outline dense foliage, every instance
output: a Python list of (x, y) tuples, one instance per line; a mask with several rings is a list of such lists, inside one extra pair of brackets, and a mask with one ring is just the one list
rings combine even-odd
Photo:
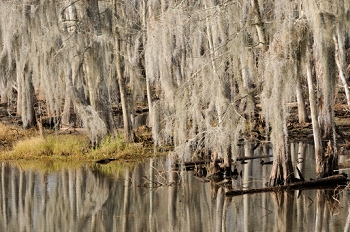
[[(237, 148), (236, 144), (240, 138), (250, 139), (245, 132), (260, 131), (261, 121), (271, 130), (266, 133), (271, 138), (275, 159), (271, 184), (289, 181), (292, 171), (288, 156), (288, 132), (286, 126), (288, 115), (286, 103), (298, 101), (299, 122), (312, 121), (316, 148), (316, 160), (319, 165), (318, 173), (324, 172), (320, 165), (324, 160), (324, 147), (320, 141), (322, 137), (334, 138), (334, 102), (337, 83), (345, 88), (347, 103), (350, 104), (348, 84), (349, 59), (346, 55), (349, 48), (350, 2), (345, 0), (244, 1), (236, 0), (173, 1), (155, 0), (134, 0), (130, 1), (112, 0), (99, 1), (95, 0), (33, 0), (13, 1), (1, 0), (0, 5), (0, 79), (1, 103), (7, 103), (9, 113), (20, 115), (25, 129), (41, 122), (44, 116), (60, 121), (62, 125), (80, 125), (87, 128), (92, 142), (97, 143), (108, 134), (115, 133), (118, 123), (117, 111), (121, 109), (126, 138), (134, 140), (133, 131), (141, 124), (147, 123), (152, 129), (153, 142), (158, 145), (171, 144), (186, 158), (190, 158), (195, 151), (211, 154), (215, 157), (223, 157), (228, 164)], [(143, 108), (148, 108), (148, 119), (146, 123), (139, 112), (144, 112)], [(310, 112), (305, 106), (306, 101), (310, 106)]]

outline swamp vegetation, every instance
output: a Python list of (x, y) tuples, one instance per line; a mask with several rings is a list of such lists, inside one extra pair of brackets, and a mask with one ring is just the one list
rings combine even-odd
[[(350, 67), (350, 2), (345, 0), (242, 1), (224, 0), (183, 1), (145, 0), (107, 0), (103, 1), (93, 0), (28, 0), (16, 1), (1, 0), (0, 5), (0, 96), (3, 122), (9, 121), (19, 123), (23, 129), (37, 128), (41, 136), (47, 141), (51, 138), (44, 131), (50, 127), (56, 135), (61, 131), (73, 131), (83, 127), (88, 137), (90, 147), (99, 148), (107, 140), (113, 143), (122, 132), (125, 143), (141, 142), (137, 132), (144, 130), (151, 132), (152, 148), (171, 146), (176, 157), (184, 161), (212, 160), (211, 171), (231, 169), (243, 144), (248, 153), (253, 155), (255, 149), (268, 143), (273, 155), (273, 164), (268, 182), (269, 186), (285, 185), (301, 180), (302, 176), (296, 174), (291, 157), (290, 141), (311, 140), (315, 147), (315, 178), (329, 177), (337, 173), (339, 152), (347, 152), (350, 134), (348, 116), (350, 109), (349, 77)], [(71, 154), (59, 151), (63, 156)], [(49, 151), (56, 152), (54, 146)]]

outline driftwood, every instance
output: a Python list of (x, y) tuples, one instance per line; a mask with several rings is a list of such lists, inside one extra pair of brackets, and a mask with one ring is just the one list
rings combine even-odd
[(226, 196), (234, 196), (248, 194), (267, 192), (275, 192), (284, 191), (299, 190), (315, 188), (334, 187), (333, 189), (339, 185), (345, 185), (347, 181), (347, 175), (343, 173), (319, 179), (307, 181), (300, 181), (296, 182), (286, 185), (281, 185), (272, 187), (260, 188), (253, 189), (239, 190), (231, 190), (225, 193)]

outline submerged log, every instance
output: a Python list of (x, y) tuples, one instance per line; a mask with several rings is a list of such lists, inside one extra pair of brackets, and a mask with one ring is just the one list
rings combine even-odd
[[(202, 159), (204, 160), (200, 160), (184, 162), (183, 164), (185, 167), (199, 165), (204, 164), (208, 164), (212, 162), (214, 162), (210, 159)], [(237, 157), (236, 160), (237, 161), (251, 160), (255, 159), (268, 158), (273, 157), (273, 155), (263, 155), (259, 156), (247, 156)], [(215, 163), (222, 163), (225, 161), (222, 159), (217, 159), (216, 158)], [(181, 163), (176, 163), (173, 165), (177, 167), (181, 166)], [(233, 162), (234, 162), (234, 159), (230, 160)]]
[(269, 158), (274, 156), (272, 155), (262, 155), (260, 156), (247, 156), (237, 157), (236, 161), (237, 159), (237, 161), (248, 160), (263, 158)]
[(260, 188), (241, 190), (232, 190), (225, 193), (226, 196), (234, 196), (248, 194), (267, 192), (275, 192), (284, 191), (299, 190), (316, 188), (320, 188), (332, 186), (336, 187), (339, 185), (346, 184), (347, 180), (347, 175), (343, 173), (323, 178), (307, 181), (300, 181), (296, 182), (286, 185), (281, 185), (272, 187)]
[(97, 161), (96, 162), (96, 163), (101, 164), (107, 164), (111, 162), (111, 161), (118, 160), (113, 158), (112, 158), (109, 158), (105, 159), (101, 159)]

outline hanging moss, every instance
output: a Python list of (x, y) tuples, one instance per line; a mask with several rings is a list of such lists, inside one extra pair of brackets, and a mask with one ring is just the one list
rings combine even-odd
[[(274, 170), (279, 176), (271, 178), (285, 181), (292, 172), (290, 166), (287, 123), (290, 111), (286, 104), (299, 100), (299, 107), (306, 109), (306, 103), (299, 99), (309, 99), (305, 90), (314, 91), (316, 85), (318, 96), (314, 98), (319, 118), (313, 117), (313, 123), (320, 124), (324, 136), (336, 143), (334, 124), (334, 102), (338, 71), (348, 66), (344, 50), (348, 48), (350, 7), (347, 1), (330, 2), (326, 1), (221, 1), (208, 0), (202, 1), (164, 1), (158, 0), (134, 1), (60, 1), (1, 1), (0, 32), (0, 89), (1, 102), (7, 104), (9, 113), (20, 116), (24, 128), (40, 124), (43, 117), (55, 118), (65, 127), (84, 127), (88, 129), (91, 142), (97, 145), (107, 136), (119, 133), (118, 128), (124, 126), (124, 133), (131, 138), (137, 128), (140, 108), (147, 109), (149, 116), (145, 123), (152, 129), (153, 142), (157, 145), (173, 145), (181, 157), (190, 159), (194, 153), (215, 154), (229, 162), (231, 155), (237, 155), (239, 139), (252, 140), (251, 132), (265, 126), (263, 133), (272, 141), (275, 158), (281, 162)], [(311, 82), (307, 85), (305, 76), (311, 77)], [(122, 123), (119, 118), (122, 111), (123, 115)]]

